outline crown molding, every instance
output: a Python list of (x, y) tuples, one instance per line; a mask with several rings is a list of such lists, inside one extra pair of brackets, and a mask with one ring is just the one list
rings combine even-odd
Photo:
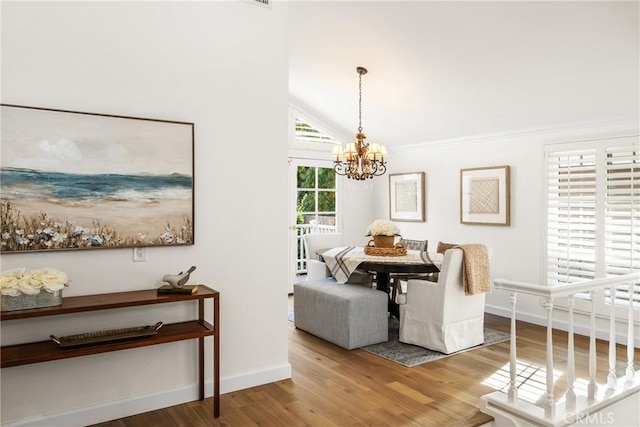
[(525, 138), (534, 136), (547, 138), (551, 136), (556, 136), (560, 134), (573, 134), (576, 138), (580, 134), (590, 132), (605, 132), (620, 133), (620, 136), (640, 135), (640, 116), (625, 116), (617, 118), (596, 121), (573, 123), (549, 127), (542, 127), (518, 129), (501, 132), (446, 139), (427, 141), (419, 143), (392, 147), (388, 147), (389, 152), (397, 152), (414, 150), (437, 146), (441, 146), (476, 143), (481, 143), (499, 140), (508, 139)]

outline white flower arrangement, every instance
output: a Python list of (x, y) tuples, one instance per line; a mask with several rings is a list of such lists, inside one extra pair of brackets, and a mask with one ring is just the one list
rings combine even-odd
[(400, 235), (400, 229), (392, 222), (388, 220), (378, 219), (368, 226), (366, 230), (367, 236), (395, 236)]
[(43, 290), (52, 293), (62, 289), (68, 284), (68, 280), (67, 275), (63, 272), (55, 269), (49, 268), (27, 271), (23, 267), (2, 272), (0, 279), (0, 292), (2, 295), (15, 297), (21, 294), (30, 295), (35, 295), (39, 293)]

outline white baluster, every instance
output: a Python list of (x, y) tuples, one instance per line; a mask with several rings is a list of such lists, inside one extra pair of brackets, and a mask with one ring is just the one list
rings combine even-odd
[(590, 291), (591, 306), (590, 329), (589, 359), (589, 374), (590, 378), (588, 386), (588, 400), (593, 401), (597, 393), (596, 372), (596, 344), (595, 313), (596, 295), (596, 291)]
[(516, 354), (516, 309), (517, 293), (513, 292), (510, 297), (511, 307), (511, 319), (510, 342), (510, 382), (508, 390), (508, 401), (514, 404), (518, 397), (517, 395), (516, 376), (517, 359)]
[(628, 297), (629, 301), (627, 327), (628, 327), (627, 338), (627, 359), (626, 378), (626, 382), (633, 382), (635, 374), (634, 361), (634, 335), (633, 318), (634, 288), (635, 286), (633, 281), (630, 281), (628, 287)]
[(568, 296), (568, 307), (569, 311), (568, 314), (569, 318), (568, 337), (567, 373), (568, 388), (566, 395), (566, 406), (567, 412), (574, 412), (576, 405), (576, 395), (574, 390), (575, 378), (575, 366), (574, 343), (574, 323), (573, 314), (575, 298), (574, 294), (573, 295)]
[(546, 387), (547, 391), (544, 404), (545, 418), (555, 418), (555, 407), (553, 391), (554, 382), (553, 377), (554, 366), (553, 359), (552, 317), (553, 303), (553, 299), (548, 297), (543, 304), (547, 311), (547, 326), (546, 359)]
[(610, 289), (610, 320), (609, 343), (609, 373), (607, 377), (607, 389), (611, 391), (616, 388), (617, 378), (615, 371), (616, 359), (616, 347), (615, 324), (615, 309), (616, 287), (612, 286)]

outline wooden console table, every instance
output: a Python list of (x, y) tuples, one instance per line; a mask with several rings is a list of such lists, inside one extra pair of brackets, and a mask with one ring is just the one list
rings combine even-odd
[[(107, 342), (87, 346), (62, 348), (52, 341), (35, 342), (1, 347), (0, 364), (3, 368), (76, 357), (192, 339), (198, 339), (199, 377), (199, 399), (204, 400), (204, 338), (213, 335), (213, 394), (213, 414), (216, 419), (220, 413), (219, 394), (220, 372), (219, 333), (220, 329), (219, 300), (219, 292), (200, 284), (196, 294), (166, 294), (158, 295), (156, 289), (62, 298), (62, 305), (51, 307), (5, 312), (1, 312), (0, 317), (1, 321), (60, 315), (100, 310), (198, 300), (198, 320), (163, 325), (156, 335), (150, 337), (120, 341)], [(204, 320), (205, 299), (213, 299), (213, 325)]]

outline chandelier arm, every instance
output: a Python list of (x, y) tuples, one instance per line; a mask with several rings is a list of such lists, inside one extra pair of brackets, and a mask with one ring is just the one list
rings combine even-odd
[(348, 172), (346, 169), (346, 163), (339, 161), (335, 161), (334, 164), (334, 172), (339, 175), (344, 176), (348, 176)]
[(373, 175), (378, 176), (384, 175), (386, 172), (386, 164), (384, 163), (377, 163), (375, 173), (374, 171)]

